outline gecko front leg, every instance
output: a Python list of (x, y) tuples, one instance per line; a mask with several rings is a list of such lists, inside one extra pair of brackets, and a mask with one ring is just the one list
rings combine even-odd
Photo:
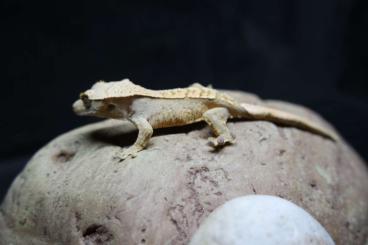
[(230, 116), (228, 109), (221, 107), (216, 107), (218, 108), (214, 108), (207, 111), (203, 114), (203, 118), (210, 127), (215, 135), (217, 136), (216, 138), (212, 137), (209, 138), (209, 141), (213, 147), (223, 146), (224, 145), (229, 143), (231, 144), (235, 142), (234, 138), (231, 133), (226, 124), (227, 121)]
[(153, 129), (149, 122), (143, 117), (133, 117), (129, 119), (137, 128), (139, 132), (138, 131), (138, 136), (134, 144), (120, 153), (118, 153), (116, 157), (120, 159), (121, 161), (125, 159), (129, 156), (133, 158), (137, 156), (137, 153), (145, 148), (151, 137), (153, 132)]

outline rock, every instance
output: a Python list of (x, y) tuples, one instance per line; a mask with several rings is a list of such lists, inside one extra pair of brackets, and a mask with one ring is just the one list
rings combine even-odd
[[(229, 128), (236, 136), (237, 143), (215, 153), (206, 143), (211, 130), (203, 123), (189, 126), (156, 131), (147, 149), (141, 152), (136, 158), (118, 162), (112, 155), (134, 142), (136, 133), (130, 124), (108, 120), (71, 131), (55, 139), (36, 153), (11, 186), (0, 208), (0, 242), (4, 244), (187, 244), (200, 224), (215, 208), (236, 197), (252, 194), (275, 195), (291, 201), (313, 215), (327, 230), (337, 244), (363, 244), (368, 234), (368, 174), (364, 163), (344, 141), (336, 143), (311, 133), (290, 127), (282, 127), (266, 121), (234, 121), (229, 123)], [(269, 105), (298, 113), (326, 125), (326, 123), (309, 110), (290, 104), (278, 102), (262, 102), (255, 96), (237, 92), (232, 94), (240, 100)]]
[(323, 227), (309, 214), (301, 208), (291, 202), (278, 197), (266, 195), (247, 195), (249, 196), (240, 197), (233, 199), (220, 206), (206, 218), (194, 235), (190, 245), (209, 245), (213, 244), (220, 245), (237, 245), (250, 244), (265, 245), (272, 244), (295, 245), (299, 244), (320, 245), (333, 245), (334, 243), (332, 239)]

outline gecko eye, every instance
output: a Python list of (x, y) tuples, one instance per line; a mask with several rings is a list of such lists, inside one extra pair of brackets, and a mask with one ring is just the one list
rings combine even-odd
[(81, 99), (86, 109), (89, 109), (91, 106), (91, 100), (87, 97), (89, 96), (83, 93), (80, 94), (80, 99)]
[(114, 104), (109, 103), (107, 106), (107, 110), (110, 111), (114, 110), (116, 107)]

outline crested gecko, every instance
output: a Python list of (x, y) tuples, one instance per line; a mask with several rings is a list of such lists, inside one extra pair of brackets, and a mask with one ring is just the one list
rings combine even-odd
[(336, 141), (339, 137), (330, 130), (300, 116), (280, 110), (264, 106), (245, 103), (240, 103), (228, 95), (209, 87), (196, 83), (186, 88), (180, 88), (164, 90), (151, 90), (135, 84), (128, 79), (123, 79), (122, 81), (112, 82), (106, 82), (100, 81), (94, 84), (92, 88), (80, 94), (80, 97), (73, 105), (74, 112), (79, 115), (95, 116), (104, 118), (127, 119), (133, 123), (138, 129), (138, 136), (134, 144), (124, 151), (119, 153), (118, 156), (122, 160), (130, 156), (135, 157), (137, 153), (145, 148), (151, 137), (154, 129), (161, 128), (185, 125), (201, 121), (205, 121), (211, 129), (216, 137), (210, 137), (209, 140), (213, 147), (218, 147), (234, 143), (234, 138), (226, 124), (228, 119), (235, 118), (241, 118), (255, 120), (264, 120), (309, 131), (332, 140)]

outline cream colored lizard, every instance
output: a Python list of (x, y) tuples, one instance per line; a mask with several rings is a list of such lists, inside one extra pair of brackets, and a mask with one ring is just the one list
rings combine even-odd
[(283, 111), (267, 107), (245, 103), (239, 103), (231, 97), (223, 93), (211, 88), (203, 86), (197, 83), (185, 88), (181, 88), (165, 90), (153, 90), (147, 89), (133, 83), (129, 79), (125, 79), (117, 82), (98, 82), (92, 86), (92, 88), (80, 94), (80, 99), (73, 104), (73, 108), (76, 114), (81, 115), (87, 115), (105, 118), (126, 119), (130, 120), (138, 129), (139, 132), (135, 144), (119, 154), (119, 158), (124, 159), (129, 156), (135, 157), (139, 151), (145, 148), (153, 133), (153, 129), (185, 125), (201, 121), (205, 121), (211, 128), (216, 138), (209, 138), (210, 143), (215, 147), (221, 146), (234, 143), (234, 138), (228, 128), (226, 123), (229, 118), (241, 118), (255, 120), (265, 120), (310, 131), (317, 134), (336, 141), (338, 137), (331, 131), (299, 116)]

